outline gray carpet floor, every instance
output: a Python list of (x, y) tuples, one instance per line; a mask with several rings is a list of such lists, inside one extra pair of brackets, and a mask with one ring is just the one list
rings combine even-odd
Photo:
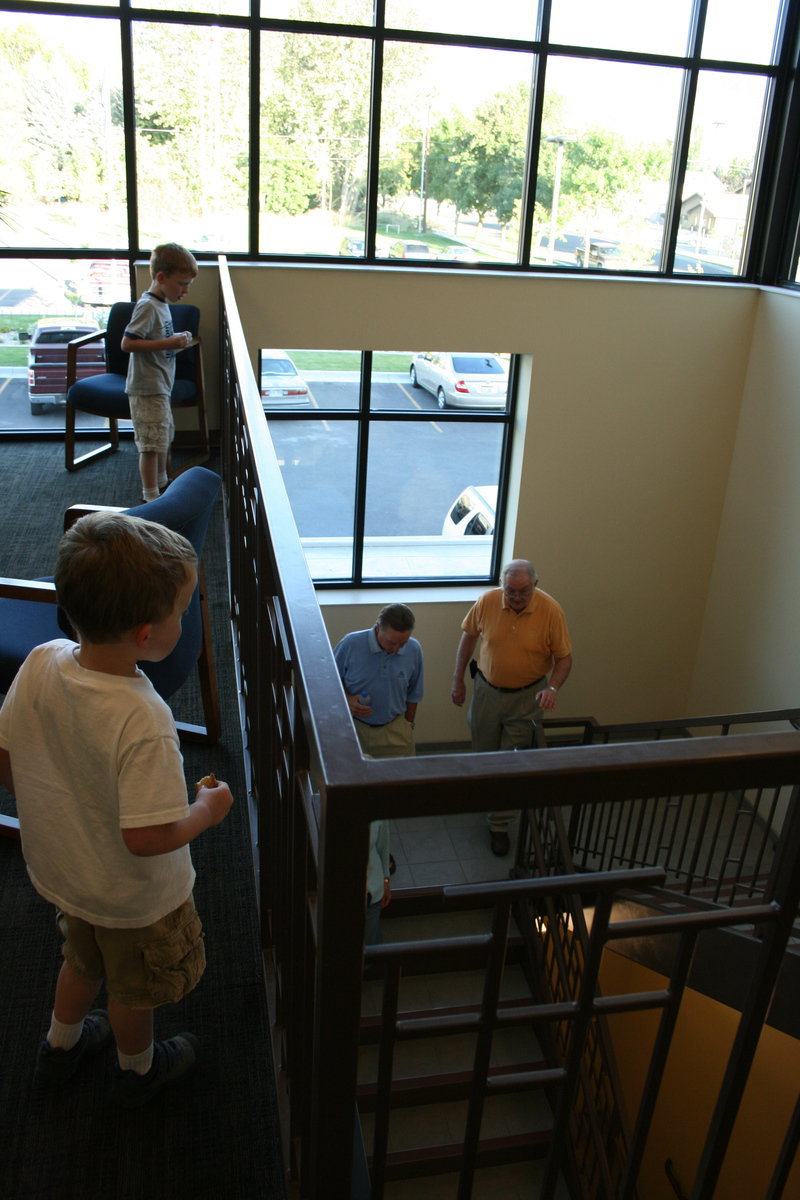
[[(198, 876), (195, 899), (205, 927), (208, 967), (199, 987), (179, 1005), (165, 1007), (156, 1014), (157, 1037), (189, 1029), (201, 1040), (201, 1055), (196, 1071), (141, 1110), (123, 1113), (108, 1103), (112, 1050), (85, 1064), (70, 1083), (55, 1091), (34, 1083), (33, 1068), (38, 1045), (48, 1025), (60, 953), (52, 909), (37, 895), (26, 878), (18, 843), (0, 837), (0, 1195), (5, 1200), (200, 1200), (271, 1200), (286, 1195), (271, 1058), (269, 1022), (260, 956), (234, 674), (230, 652), (223, 520), (220, 500), (210, 528), (205, 559), (223, 714), (223, 737), (216, 748), (183, 745), (187, 785), (210, 771), (230, 784), (237, 801), (226, 822), (197, 839), (192, 850)], [(64, 509), (76, 502), (129, 506), (140, 502), (135, 450), (126, 442), (119, 453), (71, 474), (63, 468), (63, 443), (1, 442), (0, 451), (0, 574), (28, 579), (51, 572)], [(199, 720), (197, 690), (189, 684), (175, 699), (176, 716)], [(12, 799), (5, 793), (0, 802), (7, 812)]]

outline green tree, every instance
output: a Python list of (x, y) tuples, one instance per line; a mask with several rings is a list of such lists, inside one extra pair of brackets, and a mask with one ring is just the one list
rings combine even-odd
[[(261, 141), (268, 145), (281, 138), (286, 148), (286, 160), (303, 164), (307, 184), (309, 164), (315, 175), (315, 186), (307, 190), (310, 202), (326, 210), (338, 209), (343, 214), (362, 193), (366, 168), (369, 103), (369, 45), (362, 40), (344, 37), (323, 37), (289, 33), (265, 35), (265, 62), (262, 77)], [(269, 211), (286, 211), (269, 208), (269, 189), (261, 187)], [(266, 171), (262, 155), (262, 177)]]
[(307, 211), (317, 190), (317, 178), (314, 164), (302, 161), (291, 153), (286, 144), (277, 139), (272, 139), (267, 147), (262, 146), (261, 194), (265, 210), (272, 213), (295, 216)]
[[(134, 47), (134, 86), (137, 126), (137, 173), (143, 224), (163, 226), (191, 217), (230, 222), (232, 217), (246, 214), (248, 172), (247, 35), (241, 30), (141, 23), (136, 25)], [(181, 70), (174, 69), (177, 45), (180, 49)]]
[(560, 225), (570, 224), (585, 231), (584, 263), (588, 261), (588, 248), (593, 225), (607, 215), (621, 212), (621, 199), (636, 196), (645, 180), (663, 178), (670, 160), (670, 146), (632, 145), (617, 133), (596, 129), (578, 136), (564, 147), (562, 186), (559, 205)]
[(753, 173), (752, 161), (748, 159), (737, 158), (724, 167), (718, 167), (713, 174), (724, 184), (727, 191), (735, 193), (745, 192), (752, 179)]
[(452, 204), (456, 213), (456, 232), (459, 212), (465, 211), (462, 207), (463, 157), (470, 140), (469, 126), (463, 114), (457, 111), (442, 118), (431, 131), (428, 146), (426, 196), (432, 199), (440, 206), (444, 203)]
[(413, 179), (415, 175), (414, 156), (408, 143), (403, 143), (390, 153), (381, 156), (379, 168), (378, 197), (379, 207), (384, 208), (392, 201), (403, 195), (408, 194), (413, 188)]
[(520, 83), (513, 87), (497, 93), (477, 108), (472, 119), (459, 118), (453, 137), (454, 151), (452, 159), (455, 166), (449, 196), (459, 213), (474, 211), (478, 216), (480, 228), (488, 212), (494, 212), (503, 228), (512, 220), (522, 193), (530, 96), (528, 85)]
[(114, 133), (109, 111), (112, 77), (119, 78), (119, 63), (87, 45), (82, 54), (79, 40), (70, 38), (67, 45), (62, 33), (87, 27), (82, 19), (54, 18), (51, 24), (34, 26), (21, 23), (0, 33), (0, 100), (4, 114), (4, 134), (0, 158), (0, 166), (11, 206), (29, 211), (36, 206), (79, 201), (103, 210), (120, 197), (123, 179), (121, 135)]

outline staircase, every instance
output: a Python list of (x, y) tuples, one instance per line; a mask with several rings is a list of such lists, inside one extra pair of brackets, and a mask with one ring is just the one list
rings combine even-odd
[[(688, 896), (664, 906), (666, 870), (651, 868), (549, 875), (442, 888), (436, 912), (403, 916), (421, 905), (413, 891), (395, 896), (393, 919), (384, 921), (385, 943), (365, 950), (357, 1100), (364, 1151), (364, 1199), (527, 1196), (536, 1200), (636, 1200), (655, 1112), (698, 942), (743, 926), (753, 934), (752, 985), (745, 988), (739, 1023), (691, 1196), (695, 1200), (711, 1200), (789, 938), (797, 902), (797, 883), (784, 880), (776, 863), (771, 897), (729, 905), (692, 902)], [(628, 1117), (618, 1079), (609, 1022), (638, 1013), (652, 1017), (652, 1039), (642, 1058), (643, 1087)], [(627, 952), (641, 944), (659, 947), (659, 968), (665, 979), (645, 991), (622, 988), (603, 995), (599, 980), (605, 956), (615, 945)], [(559, 813), (531, 823), (537, 856), (543, 855), (541, 831), (557, 844), (564, 835)], [(676, 1197), (684, 1195), (671, 1161), (662, 1168)], [(791, 1130), (785, 1154), (791, 1159)]]
[[(553, 1116), (544, 1081), (548, 1078), (548, 1062), (529, 1020), (519, 1018), (533, 1000), (522, 958), (523, 941), (512, 928), (499, 976), (487, 977), (486, 963), (493, 958), (492, 909), (480, 907), (421, 916), (397, 917), (383, 922), (386, 946), (368, 951), (369, 975), (385, 970), (387, 974), (366, 980), (363, 991), (358, 1106), (372, 1181), (372, 1197), (399, 1200), (467, 1195), (492, 1197), (536, 1194), (542, 1183), (553, 1131)], [(485, 1057), (486, 1092), (481, 1105), (473, 1081)], [(494, 1004), (496, 1027), (490, 1031), (481, 1017), (488, 1005)], [(472, 1157), (465, 1150), (473, 1126), (480, 1130)], [(459, 1192), (459, 1175), (467, 1167), (472, 1190)], [(539, 1088), (519, 1090), (523, 1081), (539, 1076), (543, 1081)], [(569, 1200), (570, 1194), (560, 1179), (554, 1195), (557, 1200)], [(402, 972), (393, 969), (387, 952), (400, 957)], [(403, 894), (395, 895), (396, 911), (404, 908)], [(390, 1022), (395, 1036), (386, 1032)]]

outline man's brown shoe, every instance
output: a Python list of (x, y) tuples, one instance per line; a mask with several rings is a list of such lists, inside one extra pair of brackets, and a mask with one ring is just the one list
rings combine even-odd
[(502, 857), (508, 854), (510, 849), (510, 842), (508, 834), (504, 831), (490, 830), (491, 848), (494, 855)]

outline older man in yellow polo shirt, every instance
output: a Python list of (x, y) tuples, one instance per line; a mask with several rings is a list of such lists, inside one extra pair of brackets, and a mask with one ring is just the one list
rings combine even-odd
[[(451, 692), (452, 702), (461, 707), (466, 699), (465, 670), (480, 639), (480, 649), (473, 671), (473, 694), (468, 714), (474, 752), (531, 747), (533, 729), (537, 729), (536, 745), (544, 745), (539, 723), (544, 713), (555, 710), (558, 694), (572, 668), (572, 647), (564, 613), (557, 601), (537, 587), (538, 579), (532, 562), (516, 558), (507, 564), (502, 573), (502, 586), (483, 593), (463, 620)], [(508, 827), (515, 814), (514, 810), (489, 812), (489, 826), (492, 850), (499, 857), (510, 852)]]

